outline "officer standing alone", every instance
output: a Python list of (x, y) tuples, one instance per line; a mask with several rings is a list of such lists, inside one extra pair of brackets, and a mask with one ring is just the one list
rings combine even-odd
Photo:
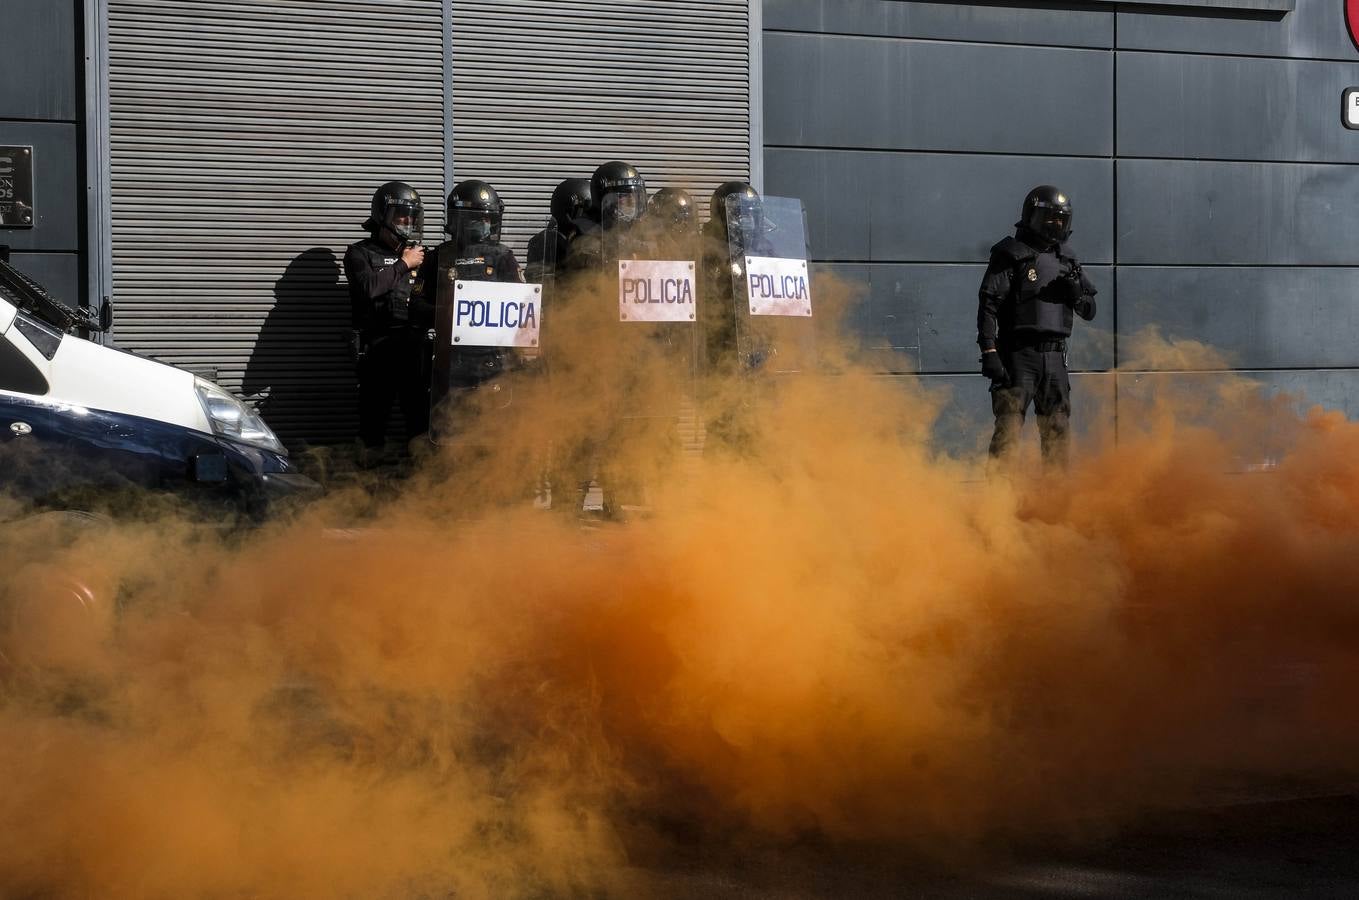
[(344, 259), (354, 329), (358, 332), (359, 429), (362, 442), (367, 451), (380, 451), (384, 446), (387, 421), (394, 396), (401, 408), (407, 441), (426, 431), (428, 404), (427, 331), (432, 321), (433, 299), (417, 276), (425, 256), (422, 246), (423, 208), (419, 194), (405, 182), (388, 182), (377, 189), (372, 198), (369, 218), (362, 224), (371, 236), (348, 247)]
[(1075, 314), (1088, 322), (1095, 317), (1095, 291), (1067, 242), (1071, 233), (1072, 209), (1068, 196), (1051, 185), (1041, 185), (1026, 195), (1015, 235), (1002, 240), (991, 249), (990, 262), (979, 291), (978, 338), (982, 374), (989, 379), (995, 427), (989, 450), (992, 457), (1004, 458), (1013, 454), (1029, 404), (1034, 405), (1045, 463), (1065, 465), (1069, 453), (1070, 387), (1066, 356)]

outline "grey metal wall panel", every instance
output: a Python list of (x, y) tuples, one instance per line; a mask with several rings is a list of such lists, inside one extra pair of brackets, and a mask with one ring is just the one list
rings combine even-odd
[(1071, 195), (1076, 211), (1073, 244), (1083, 260), (1095, 264), (1112, 262), (1112, 162), (1106, 159), (1054, 158), (971, 154), (965, 155), (811, 150), (774, 148), (766, 149), (766, 187), (771, 195), (802, 196), (807, 204), (812, 255), (820, 261), (947, 262), (986, 261), (991, 246), (1012, 230), (1023, 197), (1036, 183), (1056, 183)]
[[(976, 318), (978, 289), (986, 265), (821, 264), (817, 270), (839, 280), (855, 298), (847, 316), (847, 326), (862, 339), (868, 361), (880, 370), (903, 373), (967, 373), (977, 370)], [(1097, 319), (1092, 323), (1077, 322), (1071, 346), (1071, 367), (1076, 370), (1105, 370), (1114, 364), (1112, 328), (1115, 300), (1113, 269), (1108, 266), (1089, 266), (1085, 270), (1099, 290)]]
[(77, 120), (77, 79), (80, 75), (76, 45), (78, 30), (77, 0), (5, 0), (0, 13), (0, 118), (18, 118), (71, 121)]
[(1137, 429), (1151, 407), (1174, 410), (1177, 427), (1209, 427), (1226, 434), (1228, 458), (1221, 461), (1225, 468), (1252, 477), (1269, 477), (1269, 469), (1286, 457), (1298, 440), (1299, 418), (1315, 408), (1340, 412), (1352, 420), (1359, 412), (1359, 371), (1344, 369), (1322, 369), (1305, 371), (1270, 371), (1147, 373), (1121, 373), (1118, 377), (1119, 413), (1130, 429)]
[(79, 129), (77, 125), (64, 123), (0, 121), (0, 145), (33, 145), (34, 225), (31, 229), (0, 229), (0, 242), (16, 249), (78, 252), (81, 246), (79, 224), (79, 208), (84, 165), (78, 155)]
[(80, 298), (80, 257), (73, 253), (16, 253), (11, 254), (11, 261), (14, 266), (42, 284), (57, 298), (75, 306)]
[(339, 262), (347, 244), (359, 239), (373, 189), (385, 180), (408, 180), (430, 198), (427, 228), (436, 235), (441, 226), (444, 160), (443, 9), (439, 0), (314, 0), (305, 4), (260, 0), (108, 0), (113, 270), (117, 339), (123, 346), (215, 375), (227, 387), (261, 399), (266, 418), (288, 439), (332, 440), (354, 434), (354, 373), (342, 341), (349, 326), (349, 309)]
[[(766, 101), (765, 146), (832, 146), (879, 149), (936, 150), (1075, 155), (1108, 155), (1112, 152), (1113, 62), (1108, 52), (1034, 47), (1005, 47), (836, 36), (775, 33), (765, 41)], [(997, 78), (998, 72), (1023, 72), (1023, 78)]]
[[(1062, 135), (1067, 146), (1109, 125), (1117, 102), (1116, 139), (1048, 164), (1013, 151), (1028, 123), (1009, 121), (1000, 136), (986, 136), (978, 123), (941, 120), (937, 109), (1003, 109), (977, 100), (978, 84), (1029, 70), (1013, 61), (1028, 52), (1075, 58), (1057, 47), (1109, 48), (1114, 17), (1086, 5), (1005, 3), (950, 4), (851, 0), (767, 0), (765, 41), (782, 52), (766, 59), (767, 190), (807, 198), (814, 254), (825, 269), (859, 286), (847, 320), (882, 371), (920, 371), (919, 384), (958, 388), (944, 406), (934, 435), (940, 446), (981, 453), (992, 431), (988, 396), (975, 368), (975, 292), (987, 246), (1009, 229), (1024, 191), (1040, 181), (1060, 184), (1076, 199), (1076, 244), (1102, 291), (1095, 327), (1077, 323), (1072, 366), (1101, 367), (1128, 356), (1135, 337), (1146, 325), (1215, 345), (1263, 381), (1267, 392), (1300, 391), (1353, 417), (1359, 410), (1359, 352), (1351, 347), (1359, 312), (1352, 285), (1359, 258), (1359, 140), (1339, 126), (1340, 89), (1359, 82), (1359, 53), (1348, 39), (1339, 0), (1302, 0), (1286, 15), (1233, 8), (1119, 12), (1115, 82), (1070, 105), (1067, 115), (1092, 130)], [(1077, 429), (1107, 433), (1117, 408), (1133, 416), (1152, 383), (1205, 396), (1225, 374), (1166, 372), (1115, 376), (1078, 375), (1073, 396)], [(931, 71), (912, 69), (921, 43), (930, 45)], [(1040, 145), (1026, 153), (1073, 153)], [(1273, 435), (1262, 435), (1262, 459)], [(1088, 72), (1070, 83), (1087, 86)]]
[(1353, 60), (1357, 55), (1345, 26), (1342, 0), (1297, 0), (1295, 9), (1282, 16), (1234, 14), (1202, 15), (1144, 11), (1118, 13), (1117, 38), (1119, 49), (1140, 49), (1203, 53)]
[[(518, 219), (535, 212), (546, 218), (551, 190), (565, 177), (588, 177), (599, 164), (617, 158), (636, 164), (650, 187), (673, 186), (691, 189), (703, 210), (713, 189), (723, 181), (750, 177), (750, 0), (667, 0), (645, 4), (631, 0), (597, 0), (587, 3), (545, 3), (540, 0), (454, 0), (452, 22), (454, 165), (456, 179), (475, 177), (492, 181)], [(523, 248), (523, 228), (509, 234), (512, 246)]]
[(857, 34), (907, 38), (1108, 48), (1113, 45), (1113, 11), (1062, 4), (969, 4), (888, 0), (764, 0), (765, 29), (834, 34)]
[(1291, 60), (1197, 55), (1123, 52), (1119, 54), (1118, 145), (1121, 155), (1219, 159), (1321, 162), (1359, 162), (1359, 135), (1340, 126), (1339, 98), (1346, 87), (1359, 83), (1359, 53), (1352, 64)]
[(1359, 166), (1339, 165), (1198, 162), (1178, 160), (1119, 160), (1118, 165), (1119, 196), (1118, 219), (1120, 264), (1248, 265), (1359, 265), (1359, 245), (1352, 236), (1359, 232)]
[(1118, 273), (1120, 335), (1130, 337), (1155, 326), (1167, 337), (1200, 341), (1225, 354), (1233, 367), (1256, 369), (1269, 368), (1359, 367), (1359, 292), (1355, 290), (1356, 270), (1351, 268), (1124, 267)]
[[(979, 374), (958, 375), (896, 376), (902, 379), (913, 379), (918, 386), (936, 395), (941, 403), (932, 433), (932, 445), (938, 452), (965, 458), (985, 453), (992, 434), (994, 423), (987, 381)], [(1076, 374), (1071, 377), (1072, 426), (1072, 454), (1076, 458), (1112, 437), (1115, 418), (1116, 387), (1114, 374)], [(1039, 438), (1034, 417), (1030, 414), (1022, 431), (1021, 444), (1025, 452), (1037, 453)]]
[[(1301, 415), (1314, 406), (1341, 412), (1349, 419), (1359, 418), (1359, 371), (1347, 369), (1318, 369), (1305, 371), (1243, 371), (1232, 373), (1123, 373), (1118, 376), (1119, 397), (1129, 403), (1144, 402), (1157, 391), (1184, 392), (1199, 400), (1216, 396), (1221, 387), (1229, 381), (1238, 382), (1245, 380), (1258, 385), (1264, 397), (1286, 396), (1293, 401), (1293, 409)], [(1268, 444), (1271, 435), (1261, 435), (1261, 444)]]

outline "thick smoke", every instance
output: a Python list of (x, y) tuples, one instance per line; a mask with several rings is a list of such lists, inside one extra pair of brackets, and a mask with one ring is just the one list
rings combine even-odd
[[(75, 529), (48, 518), (7, 526), (0, 552), (0, 772), (0, 880), (18, 897), (423, 897), (649, 893), (643, 869), (681, 843), (773, 846), (806, 839), (946, 855), (1037, 832), (1077, 835), (1114, 827), (1158, 806), (1220, 802), (1263, 787), (1332, 782), (1355, 775), (1359, 540), (1359, 428), (1339, 415), (1269, 400), (1241, 380), (1183, 381), (1121, 398), (1119, 433), (1085, 439), (1068, 473), (1045, 473), (1029, 458), (1005, 472), (935, 454), (927, 440), (938, 399), (854, 366), (829, 317), (818, 316), (817, 366), (781, 378), (695, 377), (686, 338), (620, 336), (608, 285), (594, 285), (554, 312), (544, 339), (560, 352), (460, 410), (460, 429), (390, 501), (355, 487), (256, 531), (225, 533), (174, 517)], [(623, 521), (582, 521), (575, 487), (593, 477), (631, 506)], [(1207, 354), (1206, 349), (1151, 338), (1142, 355)], [(844, 308), (849, 288), (818, 283), (825, 309)], [(693, 453), (695, 421), (682, 399), (702, 407), (707, 445)], [(544, 478), (554, 486), (553, 510), (532, 504)]]

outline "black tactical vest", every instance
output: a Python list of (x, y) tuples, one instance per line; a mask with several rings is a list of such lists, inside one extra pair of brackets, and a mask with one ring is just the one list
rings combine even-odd
[[(391, 290), (377, 298), (370, 299), (361, 295), (358, 285), (351, 280), (350, 286), (351, 304), (353, 319), (357, 326), (366, 330), (380, 330), (407, 325), (411, 318), (410, 311), (412, 295), (419, 278), (413, 273), (399, 278)], [(352, 246), (349, 252), (357, 256), (363, 266), (372, 271), (394, 265), (401, 257), (400, 253), (386, 248), (373, 238), (368, 238)]]
[(1002, 317), (1002, 336), (1005, 331), (1042, 333), (1057, 336), (1070, 336), (1073, 326), (1073, 309), (1066, 302), (1068, 289), (1057, 282), (1070, 270), (1069, 258), (1064, 258), (1060, 248), (1040, 252), (1014, 237), (1007, 237), (992, 248), (993, 259), (999, 257), (1005, 260), (1011, 272), (1011, 280), (1008, 315)]

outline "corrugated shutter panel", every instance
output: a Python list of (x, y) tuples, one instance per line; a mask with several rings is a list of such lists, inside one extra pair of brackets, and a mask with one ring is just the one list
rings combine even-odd
[(407, 180), (430, 197), (429, 227), (436, 236), (442, 224), (444, 133), (443, 15), (440, 0), (108, 0), (112, 231), (116, 342), (165, 361), (212, 373), (222, 384), (247, 396), (261, 396), (266, 418), (288, 442), (337, 440), (355, 434), (354, 374), (343, 341), (350, 319), (341, 266), (345, 246), (358, 238), (373, 189), (384, 180)]
[(705, 212), (707, 196), (723, 181), (750, 177), (749, 0), (454, 0), (452, 32), (455, 178), (485, 178), (497, 187), (516, 221), (532, 213), (546, 217), (552, 188), (565, 177), (588, 177), (599, 163), (618, 158), (637, 165), (652, 190), (666, 185), (690, 189)]

